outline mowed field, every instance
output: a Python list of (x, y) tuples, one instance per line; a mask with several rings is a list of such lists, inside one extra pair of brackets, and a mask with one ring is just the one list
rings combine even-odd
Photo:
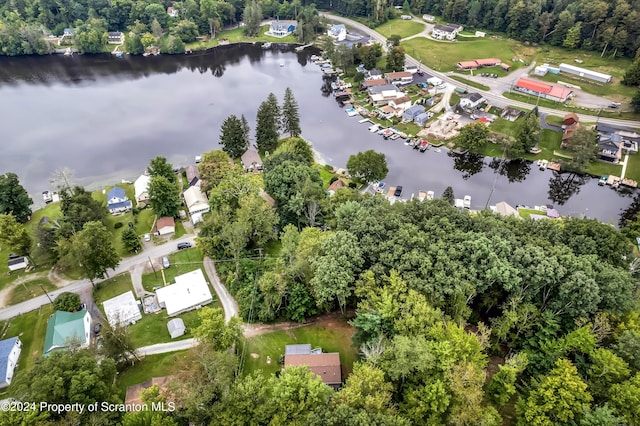
[(403, 38), (420, 33), (425, 29), (425, 25), (419, 22), (408, 20), (394, 19), (388, 21), (381, 25), (375, 28), (376, 31), (388, 38), (392, 35), (398, 35)]

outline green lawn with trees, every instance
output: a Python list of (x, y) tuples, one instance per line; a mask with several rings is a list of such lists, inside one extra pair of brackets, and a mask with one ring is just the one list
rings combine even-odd
[(45, 278), (38, 278), (33, 280), (22, 282), (14, 286), (5, 300), (5, 304), (9, 306), (17, 304), (36, 297), (45, 295), (45, 291), (50, 292), (58, 288)]
[[(169, 317), (162, 311), (156, 314), (143, 314), (143, 318), (134, 324), (128, 326), (132, 342), (135, 347), (141, 347), (155, 344), (187, 339), (194, 337), (193, 333), (193, 329), (202, 323), (198, 315), (199, 310), (194, 310), (173, 317)], [(167, 328), (167, 323), (174, 318), (181, 318), (184, 322), (186, 330), (185, 335), (172, 339)]]
[(379, 26), (375, 27), (375, 30), (387, 38), (388, 38), (392, 35), (398, 35), (403, 38), (419, 33), (425, 29), (425, 25), (421, 23), (410, 20), (392, 19)]
[(151, 378), (168, 376), (177, 371), (179, 365), (179, 361), (185, 358), (187, 351), (176, 351), (167, 353), (147, 356), (139, 362), (129, 367), (118, 374), (116, 384), (120, 398), (124, 399), (127, 387), (141, 383)]

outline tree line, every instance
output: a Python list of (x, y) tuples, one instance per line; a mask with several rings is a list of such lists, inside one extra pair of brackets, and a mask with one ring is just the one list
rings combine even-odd
[[(256, 36), (263, 19), (297, 19), (299, 24), (295, 34), (301, 41), (306, 42), (314, 39), (316, 33), (324, 30), (314, 4), (303, 4), (298, 0), (280, 2), (276, 1), (212, 0), (189, 0), (174, 2), (153, 2), (146, 0), (119, 0), (111, 2), (100, 0), (86, 2), (73, 0), (63, 3), (56, 1), (27, 0), (18, 2), (0, 1), (0, 55), (12, 56), (51, 53), (55, 46), (50, 43), (48, 35), (61, 36), (65, 28), (73, 28), (77, 30), (73, 40), (63, 40), (63, 44), (72, 43), (84, 53), (102, 53), (107, 43), (107, 31), (120, 31), (126, 33), (125, 50), (133, 54), (142, 54), (147, 47), (158, 46), (162, 52), (171, 54), (184, 52), (184, 44), (196, 41), (196, 36), (209, 34), (213, 38), (223, 27), (245, 22), (244, 31), (249, 36)], [(170, 16), (167, 12), (167, 6), (173, 7), (176, 17)]]

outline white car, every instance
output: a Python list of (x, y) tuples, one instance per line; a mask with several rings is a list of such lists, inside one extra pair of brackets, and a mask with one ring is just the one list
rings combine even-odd
[(151, 235), (148, 233), (144, 235), (144, 241), (147, 242), (151, 240)]

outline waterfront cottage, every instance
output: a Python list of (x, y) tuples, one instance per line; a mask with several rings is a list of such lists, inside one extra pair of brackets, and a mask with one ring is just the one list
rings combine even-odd
[(131, 210), (132, 206), (132, 202), (127, 197), (124, 189), (116, 186), (115, 186), (107, 193), (107, 205), (108, 209), (111, 214), (116, 215)]
[(262, 165), (262, 160), (259, 154), (255, 150), (248, 149), (241, 157), (241, 161), (243, 168), (247, 171), (251, 171), (253, 172), (262, 170), (263, 166)]
[(425, 112), (425, 110), (424, 106), (420, 105), (413, 105), (405, 111), (402, 117), (403, 122), (404, 121), (413, 121), (415, 117)]
[(388, 85), (383, 85), (371, 87), (367, 89), (368, 94), (372, 104), (375, 106), (382, 106), (387, 104), (391, 100), (405, 95), (396, 86), (391, 84), (386, 84)]
[(13, 337), (11, 338), (0, 341), (0, 388), (4, 388), (10, 385), (13, 377), (14, 370), (17, 365), (21, 351), (22, 343), (18, 337)]
[(383, 79), (383, 75), (382, 71), (375, 69), (373, 69), (366, 72), (365, 76), (365, 80), (378, 80)]
[(569, 113), (564, 116), (562, 124), (563, 133), (562, 138), (561, 147), (565, 148), (569, 140), (580, 125), (578, 116), (574, 113)]
[(294, 32), (297, 26), (297, 21), (272, 21), (268, 30), (266, 34), (276, 37), (284, 37)]
[(336, 25), (331, 25), (328, 30), (327, 35), (333, 39), (335, 41), (344, 41), (346, 38), (347, 33), (345, 25), (341, 24), (334, 24)]
[(108, 32), (108, 42), (111, 43), (116, 43), (120, 44), (124, 43), (124, 33), (120, 32)]
[(455, 39), (459, 31), (459, 27), (452, 25), (446, 25), (436, 24), (433, 29), (432, 34), (433, 38), (440, 40), (449, 40), (451, 41)]
[(428, 121), (430, 117), (429, 113), (424, 112), (419, 114), (413, 119), (414, 123), (420, 126), (424, 126), (424, 124)]
[(403, 96), (390, 100), (388, 105), (395, 110), (395, 115), (400, 116), (409, 108), (411, 107), (411, 98), (408, 96)]

